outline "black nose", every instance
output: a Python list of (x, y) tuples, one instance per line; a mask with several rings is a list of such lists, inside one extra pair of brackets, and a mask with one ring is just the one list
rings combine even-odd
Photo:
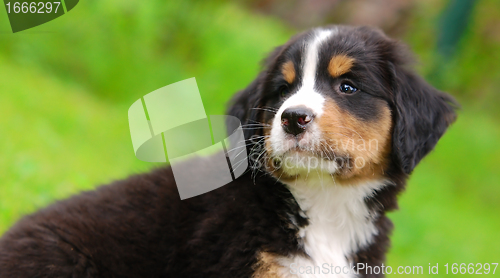
[(292, 108), (289, 108), (283, 111), (281, 118), (281, 123), (283, 128), (286, 132), (290, 134), (297, 135), (305, 131), (307, 125), (312, 121), (314, 117), (314, 113), (310, 109), (303, 107), (296, 107)]

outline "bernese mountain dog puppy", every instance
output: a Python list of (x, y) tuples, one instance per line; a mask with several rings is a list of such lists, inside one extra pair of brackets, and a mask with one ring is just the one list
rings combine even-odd
[[(227, 113), (240, 119), (244, 129), (250, 166), (247, 172), (229, 184), (205, 194), (180, 201), (171, 167), (165, 167), (110, 184), (57, 203), (22, 219), (0, 239), (0, 277), (293, 277), (382, 277), (382, 271), (375, 272), (384, 262), (392, 225), (385, 212), (397, 208), (396, 196), (404, 188), (408, 176), (424, 156), (430, 152), (455, 118), (456, 102), (452, 97), (433, 88), (409, 68), (410, 60), (406, 47), (375, 29), (367, 27), (330, 26), (313, 29), (297, 35), (284, 45), (276, 48), (265, 61), (264, 69), (248, 87), (234, 96)], [(210, 171), (210, 158), (199, 158), (206, 160), (199, 171)]]

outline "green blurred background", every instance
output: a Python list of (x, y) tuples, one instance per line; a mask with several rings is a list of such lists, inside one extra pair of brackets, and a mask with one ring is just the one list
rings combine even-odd
[(143, 172), (158, 165), (138, 161), (134, 156), (128, 128), (127, 108), (143, 95), (171, 83), (195, 76), (208, 114), (222, 114), (227, 101), (233, 93), (249, 84), (260, 69), (259, 62), (274, 47), (284, 43), (293, 34), (314, 26), (333, 23), (375, 25), (410, 45), (417, 57), (416, 69), (435, 86), (456, 96), (463, 106), (457, 121), (439, 143), (435, 151), (417, 167), (404, 194), (400, 198), (400, 211), (389, 213), (396, 225), (387, 264), (393, 266), (422, 265), (426, 274), (428, 264), (440, 263), (441, 277), (444, 263), (500, 263), (500, 168), (500, 113), (498, 108), (500, 97), (500, 0), (459, 1), (435, 0), (418, 1), (414, 0), (297, 0), (289, 1), (267, 0), (213, 1), (149, 1), (83, 0), (69, 13), (51, 22), (16, 34), (12, 34), (5, 9), (0, 9), (0, 234), (4, 232), (19, 218), (57, 200), (131, 174)]

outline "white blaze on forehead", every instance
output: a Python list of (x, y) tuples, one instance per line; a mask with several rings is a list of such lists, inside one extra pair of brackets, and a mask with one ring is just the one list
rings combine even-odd
[(327, 39), (331, 36), (333, 31), (329, 30), (320, 30), (316, 35), (312, 43), (308, 46), (306, 50), (303, 68), (303, 79), (302, 86), (297, 93), (305, 93), (309, 92), (314, 91), (314, 86), (316, 79), (316, 72), (318, 61), (319, 56), (318, 54), (319, 50), (319, 46)]
[(323, 96), (314, 90), (314, 85), (316, 81), (316, 72), (318, 61), (319, 46), (333, 34), (333, 30), (318, 30), (309, 41), (306, 42), (302, 70), (303, 74), (302, 83), (297, 92), (286, 100), (280, 108), (277, 114), (278, 117), (286, 108), (302, 105), (312, 109), (316, 116), (320, 116), (322, 113), (323, 104), (325, 100)]

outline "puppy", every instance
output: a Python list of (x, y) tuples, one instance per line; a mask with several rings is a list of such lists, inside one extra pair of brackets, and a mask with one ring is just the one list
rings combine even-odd
[[(400, 43), (385, 36), (381, 31), (366, 27), (330, 26), (301, 33), (282, 46), (276, 48), (265, 61), (265, 67), (253, 82), (233, 98), (227, 113), (240, 119), (244, 128), (250, 167), (246, 173), (227, 185), (202, 195), (181, 201), (176, 186), (171, 168), (167, 167), (110, 184), (57, 203), (21, 220), (0, 239), (0, 277), (383, 277), (382, 271), (376, 271), (384, 262), (392, 225), (385, 212), (397, 208), (396, 196), (403, 189), (409, 175), (423, 157), (430, 152), (455, 118), (455, 102), (452, 97), (436, 90), (415, 74), (409, 67), (408, 51)], [(206, 167), (199, 171), (210, 171), (211, 158), (200, 158)]]

